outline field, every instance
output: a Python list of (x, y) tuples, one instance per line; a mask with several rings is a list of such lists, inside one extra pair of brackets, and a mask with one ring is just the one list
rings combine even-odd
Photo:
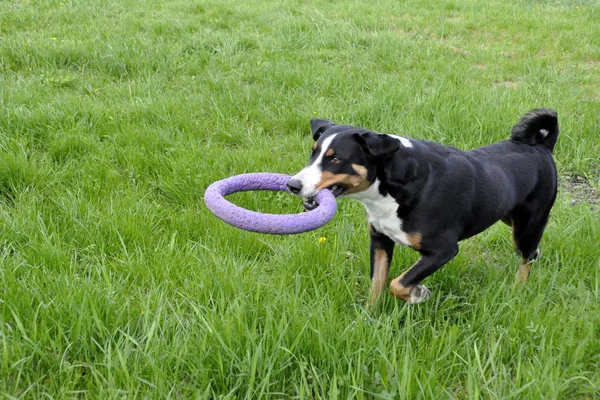
[[(600, 399), (600, 4), (596, 1), (456, 0), (378, 1), (196, 1), (4, 0), (0, 2), (0, 398), (204, 398), (243, 399), (273, 398), (372, 399)], [(457, 258), (424, 282), (434, 293), (428, 302), (412, 307), (386, 294), (377, 308), (364, 309), (369, 287), (368, 232), (363, 206), (350, 200), (341, 201), (334, 221), (316, 231), (296, 236), (268, 236), (240, 231), (219, 221), (203, 205), (203, 191), (212, 182), (234, 174), (257, 171), (295, 173), (307, 162), (310, 150), (309, 120), (315, 116), (468, 149), (505, 139), (522, 114), (535, 107), (556, 108), (562, 132), (555, 153), (561, 187), (531, 277), (522, 290), (513, 284), (520, 258), (514, 253), (509, 229), (501, 223), (462, 243)], [(301, 210), (300, 200), (282, 193), (247, 193), (231, 196), (236, 203), (259, 211), (294, 213)], [(390, 277), (397, 276), (417, 259), (415, 251), (397, 248)]]

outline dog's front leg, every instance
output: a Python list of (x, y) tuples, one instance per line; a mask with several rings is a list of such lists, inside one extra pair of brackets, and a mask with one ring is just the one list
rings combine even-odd
[(430, 297), (431, 293), (425, 286), (418, 284), (424, 279), (436, 271), (453, 258), (458, 252), (458, 245), (455, 243), (440, 247), (434, 251), (420, 250), (421, 256), (413, 266), (398, 277), (392, 280), (390, 286), (390, 290), (393, 295), (411, 304), (416, 304), (426, 300)]
[(392, 260), (394, 248), (394, 242), (387, 236), (377, 231), (370, 225), (371, 244), (370, 247), (370, 272), (371, 284), (369, 298), (367, 302), (367, 306), (375, 305), (381, 292), (383, 291), (387, 284), (389, 270)]

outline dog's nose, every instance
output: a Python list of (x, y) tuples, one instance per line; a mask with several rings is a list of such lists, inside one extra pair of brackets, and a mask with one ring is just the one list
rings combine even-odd
[(289, 182), (288, 180), (287, 186), (292, 193), (295, 194), (299, 194), (302, 189), (302, 183), (298, 180), (290, 180)]

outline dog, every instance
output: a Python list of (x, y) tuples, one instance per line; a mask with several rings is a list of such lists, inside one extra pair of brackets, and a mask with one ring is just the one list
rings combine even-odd
[(337, 198), (345, 197), (358, 200), (365, 206), (370, 232), (370, 272), (371, 284), (367, 305), (374, 305), (386, 285), (395, 245), (408, 246), (420, 253), (420, 258), (413, 266), (391, 281), (389, 288), (393, 295), (411, 304), (417, 304), (429, 298), (432, 292), (420, 282), (449, 262), (458, 252), (458, 242), (481, 232), (500, 220), (512, 227), (514, 247), (523, 260), (516, 274), (516, 281), (523, 284), (529, 276), (532, 263), (540, 253), (538, 247), (557, 194), (557, 173), (552, 154), (559, 135), (558, 117), (554, 110), (541, 108), (530, 111), (514, 126), (509, 139), (467, 151), (429, 141), (379, 133), (350, 125), (344, 125), (321, 119), (312, 119), (310, 124), (314, 142), (309, 164), (290, 179), (287, 185), (290, 191), (305, 200), (305, 207), (310, 210), (318, 206), (313, 199), (321, 189), (330, 189)]

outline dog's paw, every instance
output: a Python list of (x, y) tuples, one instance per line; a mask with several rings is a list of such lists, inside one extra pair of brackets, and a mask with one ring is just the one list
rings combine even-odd
[(426, 287), (422, 285), (415, 285), (410, 292), (410, 296), (407, 302), (410, 304), (418, 304), (425, 301), (431, 297), (431, 291)]

